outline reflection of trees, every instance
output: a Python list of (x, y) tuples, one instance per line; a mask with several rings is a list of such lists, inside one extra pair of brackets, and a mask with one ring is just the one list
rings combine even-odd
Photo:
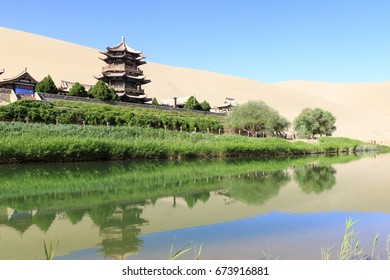
[(249, 204), (254, 204), (261, 205), (271, 198), (277, 195), (281, 187), (290, 181), (290, 177), (287, 172), (280, 170), (282, 171), (270, 172), (258, 172), (241, 175), (238, 177), (232, 178), (228, 181), (227, 188), (226, 192), (224, 194), (234, 199), (243, 201)]
[(74, 225), (81, 221), (85, 214), (85, 209), (74, 209), (66, 211), (66, 215), (72, 224)]
[(56, 217), (56, 213), (55, 212), (49, 213), (44, 213), (38, 212), (33, 216), (32, 220), (35, 225), (37, 225), (38, 228), (44, 232), (47, 232), (51, 225), (54, 221)]
[(294, 176), (293, 174), (294, 179), (302, 190), (303, 192), (308, 194), (313, 193), (319, 194), (325, 191), (325, 190), (329, 190), (335, 185), (336, 181), (335, 177), (336, 171), (332, 166), (328, 166), (306, 165), (308, 166), (298, 167), (294, 170)]
[(1, 223), (9, 226), (17, 230), (22, 234), (33, 225), (36, 225), (42, 232), (47, 232), (50, 227), (56, 218), (56, 212), (52, 212), (46, 213), (38, 211), (33, 213), (35, 211), (13, 211), (10, 217), (5, 219)]
[(100, 205), (89, 210), (88, 209), (88, 213), (95, 225), (101, 226), (105, 225), (107, 221), (113, 214), (116, 207), (115, 206), (115, 205), (110, 204), (106, 204), (104, 205)]
[(199, 192), (188, 194), (183, 197), (186, 202), (188, 207), (191, 208), (193, 208), (198, 200), (202, 201), (203, 203), (207, 202), (210, 197), (210, 195), (209, 191), (202, 191), (204, 192)]
[(33, 223), (32, 220), (32, 216), (31, 212), (20, 212), (14, 211), (14, 212), (6, 224), (23, 234)]

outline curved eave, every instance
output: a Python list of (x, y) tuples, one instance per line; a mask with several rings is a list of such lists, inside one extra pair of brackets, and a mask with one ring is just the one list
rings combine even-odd
[(19, 79), (25, 76), (29, 78), (33, 84), (34, 83), (36, 84), (39, 82), (33, 78), (27, 71), (24, 71), (19, 74), (13, 77), (4, 79), (5, 80), (0, 81), (0, 83), (6, 83), (11, 82), (15, 80)]
[(101, 74), (97, 75), (93, 75), (94, 78), (99, 80), (105, 78), (105, 76)]
[(127, 46), (123, 40), (121, 43), (116, 46), (112, 47), (107, 47), (106, 49), (109, 51), (124, 51), (135, 54), (141, 54), (142, 52), (138, 50), (135, 50)]
[(144, 75), (138, 76), (137, 76), (126, 75), (127, 78), (139, 80), (144, 80), (145, 78), (145, 76)]
[(232, 104), (230, 103), (226, 103), (218, 106), (215, 107), (220, 108), (227, 108), (232, 106)]
[(111, 60), (120, 59), (129, 60), (133, 62), (135, 62), (139, 65), (147, 63), (141, 60), (145, 57), (140, 56), (138, 57), (134, 57), (130, 55), (126, 54), (119, 55), (115, 55), (107, 53), (101, 53), (103, 54), (107, 57), (101, 58), (100, 56), (99, 58), (107, 63)]
[(146, 98), (146, 95), (141, 95), (137, 96), (137, 95), (126, 94), (126, 96), (130, 98), (142, 100)]

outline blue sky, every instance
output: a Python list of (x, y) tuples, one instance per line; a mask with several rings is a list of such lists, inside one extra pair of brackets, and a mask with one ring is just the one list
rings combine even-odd
[(390, 1), (386, 0), (204, 0), (118, 0), (111, 1), (71, 0), (64, 1), (40, 0), (0, 0), (0, 26), (21, 30), (99, 49), (118, 44), (122, 35), (126, 35), (126, 42), (133, 48), (142, 50), (148, 61), (175, 66), (200, 69), (268, 82), (274, 82), (292, 80), (304, 80), (342, 82), (383, 81), (390, 80)]

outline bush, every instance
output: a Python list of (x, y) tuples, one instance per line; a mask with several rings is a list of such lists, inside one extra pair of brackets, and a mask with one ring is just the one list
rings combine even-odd
[(159, 104), (156, 98), (154, 97), (152, 100), (152, 105), (158, 106)]
[(57, 94), (58, 92), (58, 90), (50, 75), (48, 75), (41, 81), (36, 84), (35, 91), (37, 92), (48, 93)]
[(196, 126), (198, 132), (204, 132), (208, 131), (217, 133), (219, 129), (223, 130), (223, 126), (219, 117), (202, 116), (196, 115), (187, 112), (183, 115), (174, 114), (150, 108), (151, 109), (141, 108), (143, 109), (106, 105), (86, 104), (71, 102), (60, 102), (58, 107), (53, 106), (52, 104), (38, 101), (23, 100), (4, 106), (0, 107), (0, 121), (22, 121), (51, 123), (72, 124), (79, 124), (104, 125), (108, 123), (111, 125), (131, 125), (143, 127), (160, 128), (164, 128), (176, 130), (180, 130), (180, 126), (183, 131), (193, 131)]
[(87, 97), (88, 95), (87, 91), (86, 91), (84, 86), (77, 82), (70, 88), (68, 95), (71, 96)]
[(205, 111), (210, 111), (211, 107), (209, 103), (205, 100), (206, 101), (204, 101), (201, 103), (200, 104), (202, 110)]
[(100, 80), (88, 91), (88, 93), (91, 97), (96, 98), (103, 100), (117, 100), (118, 98), (113, 88), (109, 88), (107, 84)]
[(202, 108), (200, 104), (196, 98), (195, 96), (191, 96), (186, 102), (184, 106), (185, 109), (194, 110), (202, 110)]

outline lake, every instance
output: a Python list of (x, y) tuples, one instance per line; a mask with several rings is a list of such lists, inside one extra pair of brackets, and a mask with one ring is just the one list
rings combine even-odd
[(331, 248), (330, 258), (336, 260), (344, 234), (346, 221), (349, 217), (356, 222), (353, 229), (364, 251), (358, 258), (371, 258), (373, 239), (378, 232), (379, 238), (374, 253), (375, 258), (388, 259), (390, 224), (390, 155), (348, 155), (282, 158), (179, 161), (98, 162), (10, 165), (0, 165), (0, 259), (44, 259), (44, 239), (48, 247), (51, 242), (56, 249), (55, 259), (168, 259), (173, 245), (173, 254), (186, 246), (192, 249), (182, 255), (181, 259), (194, 259), (201, 246), (200, 259), (322, 259), (321, 248)]

